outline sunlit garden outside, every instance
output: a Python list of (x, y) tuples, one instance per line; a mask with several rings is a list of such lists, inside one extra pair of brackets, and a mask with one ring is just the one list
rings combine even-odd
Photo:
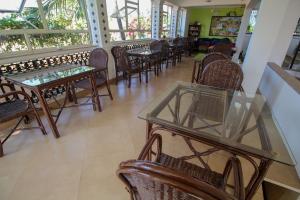
[(76, 45), (89, 44), (90, 42), (88, 31), (87, 20), (85, 14), (85, 7), (84, 0), (26, 0), (24, 5), (22, 5), (23, 0), (10, 0), (6, 2), (5, 9), (1, 8), (3, 4), (0, 7), (0, 29), (1, 33), (0, 40), (0, 53), (24, 50), (32, 50), (44, 48), (69, 46), (72, 45)]

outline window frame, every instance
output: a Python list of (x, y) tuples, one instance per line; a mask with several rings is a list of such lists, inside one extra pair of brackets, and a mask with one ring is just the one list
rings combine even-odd
[[(172, 20), (173, 10), (173, 6), (169, 4), (167, 2), (163, 4), (162, 9), (162, 19), (161, 28), (162, 32), (161, 33), (161, 37), (165, 36), (166, 38), (170, 37), (171, 32)], [(167, 25), (167, 29), (164, 29), (164, 18), (166, 15), (169, 22)], [(163, 7), (165, 6), (167, 7), (167, 11), (164, 11)], [(171, 12), (169, 16), (169, 13), (168, 12), (169, 8)], [(162, 34), (165, 32), (167, 32), (167, 35)]]
[[(39, 29), (20, 29), (4, 30), (0, 30), (0, 35), (2, 36), (17, 35), (22, 35), (24, 36), (27, 48), (26, 50), (13, 51), (9, 52), (4, 52), (0, 53), (0, 59), (7, 59), (12, 58), (16, 56), (26, 56), (32, 54), (39, 54), (43, 53), (68, 50), (75, 49), (82, 47), (84, 48), (93, 46), (92, 41), (90, 26), (87, 12), (86, 7), (86, 0), (82, 9), (83, 9), (85, 17), (87, 24), (87, 29), (80, 30), (78, 29), (76, 30), (72, 29), (68, 30), (60, 29), (54, 30), (56, 29), (49, 29), (48, 24), (48, 22), (45, 16), (42, 5), (42, 0), (36, 0), (42, 25), (43, 28)], [(88, 44), (76, 45), (72, 45), (62, 46), (52, 47), (37, 49), (33, 49), (30, 40), (30, 35), (45, 34), (55, 34), (57, 33), (84, 33), (88, 34), (89, 38), (89, 42)]]
[[(117, 29), (111, 29), (108, 22), (108, 30), (110, 34), (113, 33), (120, 33), (125, 32), (123, 33), (129, 32), (142, 33), (147, 32), (151, 34), (150, 38), (138, 39), (129, 39), (112, 41), (110, 36), (110, 42), (115, 43), (123, 41), (130, 41), (143, 40), (147, 40), (152, 38), (152, 8), (153, 10), (152, 3), (153, 3), (152, 0), (150, 0), (151, 4), (150, 17), (150, 29), (148, 30), (141, 29), (140, 16), (140, 0), (138, 0), (137, 11), (137, 18), (138, 20), (137, 29), (128, 29), (129, 22), (128, 20), (128, 16), (126, 6), (127, 8), (126, 0), (124, 0), (125, 16), (125, 29), (121, 30)], [(106, 0), (106, 4), (107, 2), (107, 0)], [(110, 17), (109, 15), (108, 17)]]

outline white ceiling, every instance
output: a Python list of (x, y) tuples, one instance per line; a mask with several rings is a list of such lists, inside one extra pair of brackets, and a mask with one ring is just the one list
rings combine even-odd
[(250, 0), (210, 0), (210, 3), (209, 0), (172, 0), (177, 2), (175, 3), (181, 7), (190, 7), (207, 6), (224, 6), (241, 5), (247, 5), (249, 1)]

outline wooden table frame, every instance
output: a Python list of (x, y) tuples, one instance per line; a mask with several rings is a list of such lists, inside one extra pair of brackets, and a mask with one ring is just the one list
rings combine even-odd
[[(40, 105), (48, 121), (50, 127), (54, 136), (59, 139), (60, 135), (56, 124), (58, 118), (54, 121), (53, 116), (44, 95), (44, 90), (53, 88), (59, 86), (64, 85), (66, 88), (66, 96), (63, 105), (64, 106), (59, 109), (63, 109), (65, 104), (66, 104), (66, 100), (70, 89), (70, 84), (73, 82), (82, 78), (89, 78), (90, 81), (92, 86), (92, 93), (93, 109), (96, 110), (96, 106), (94, 105), (97, 105), (99, 113), (100, 111), (101, 113), (101, 107), (99, 98), (97, 98), (98, 94), (98, 90), (97, 90), (95, 78), (93, 69), (89, 71), (83, 72), (78, 74), (63, 78), (58, 79), (47, 83), (35, 86), (30, 86), (14, 80), (8, 76), (4, 78), (9, 82), (31, 91), (34, 92), (38, 99), (39, 99)], [(58, 115), (58, 116), (55, 117), (59, 117), (61, 110)]]
[[(139, 59), (141, 64), (143, 64), (145, 60), (146, 61), (148, 62), (145, 62), (145, 69), (144, 69), (145, 71), (146, 83), (148, 83), (149, 76), (148, 74), (150, 67), (150, 60), (151, 56), (152, 56), (156, 55), (160, 53), (159, 51), (149, 54), (143, 54), (136, 52), (132, 52), (128, 51), (127, 53), (129, 56), (136, 57)], [(159, 73), (157, 67), (155, 67), (155, 74), (158, 76)]]
[[(158, 119), (155, 116), (159, 113), (162, 108), (169, 100), (175, 96), (175, 109), (172, 114), (174, 118), (174, 122), (178, 121), (177, 120), (177, 113), (179, 112), (177, 104), (179, 104), (180, 96), (177, 91), (177, 93), (172, 95), (168, 94), (163, 100), (160, 100), (165, 104), (159, 105), (150, 111), (152, 115), (147, 115), (145, 119), (147, 123), (146, 130), (146, 140), (147, 142), (156, 131), (161, 131), (170, 133), (173, 135), (178, 135), (182, 137), (185, 141), (193, 154), (191, 155), (182, 157), (183, 159), (192, 157), (197, 158), (201, 162), (204, 167), (209, 169), (209, 166), (204, 166), (207, 165), (200, 156), (206, 156), (218, 151), (222, 150), (229, 153), (235, 157), (240, 157), (247, 160), (247, 162), (254, 168), (254, 173), (252, 174), (249, 182), (245, 189), (245, 194), (246, 200), (252, 199), (262, 182), (267, 172), (273, 161), (271, 157), (261, 154), (255, 151), (252, 151), (248, 148), (240, 148), (237, 146), (220, 142), (212, 139), (205, 134), (197, 134), (190, 132), (179, 126), (174, 126), (170, 120), (170, 122)], [(271, 150), (272, 148), (268, 136), (259, 131), (259, 136), (262, 140), (262, 145), (264, 150)], [(193, 146), (190, 141), (193, 140), (202, 143), (211, 147), (211, 148), (203, 152), (198, 152)], [(245, 122), (249, 120), (251, 115), (249, 114), (245, 118)], [(255, 110), (255, 104), (251, 104), (251, 110)], [(261, 123), (262, 118), (258, 116), (257, 122)], [(151, 153), (147, 156), (151, 159)], [(193, 106), (189, 108), (194, 109)], [(257, 125), (262, 129), (264, 128)], [(190, 120), (192, 121), (192, 117)]]
[[(146, 141), (149, 141), (152, 135), (157, 131), (162, 131), (170, 133), (173, 135), (178, 135), (184, 138), (184, 140), (192, 140), (214, 147), (204, 152), (197, 152), (193, 148), (189, 146), (195, 157), (199, 158), (199, 155), (204, 154), (212, 153), (219, 150), (223, 150), (230, 153), (234, 156), (239, 156), (245, 159), (250, 162), (250, 164), (254, 167), (254, 171), (248, 184), (245, 189), (245, 194), (246, 200), (251, 200), (261, 184), (267, 172), (273, 161), (273, 160), (263, 157), (259, 155), (247, 152), (237, 148), (219, 143), (200, 136), (198, 137), (187, 132), (174, 128), (172, 128), (147, 120), (146, 129)], [(259, 162), (257, 163), (252, 157), (256, 158)], [(151, 154), (147, 155), (151, 161)]]

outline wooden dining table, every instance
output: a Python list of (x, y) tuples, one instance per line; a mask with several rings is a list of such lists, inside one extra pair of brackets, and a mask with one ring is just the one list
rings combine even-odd
[[(134, 57), (138, 58), (140, 61), (140, 63), (145, 63), (144, 68), (146, 80), (146, 83), (148, 83), (148, 74), (150, 69), (151, 61), (152, 58), (159, 55), (162, 52), (158, 50), (150, 50), (150, 49), (146, 47), (147, 48), (140, 48), (132, 49), (127, 51), (128, 55)], [(156, 74), (158, 74), (158, 71), (155, 71)], [(157, 70), (159, 69), (154, 69)]]
[[(71, 86), (72, 82), (82, 79), (87, 78), (89, 79), (92, 87), (92, 98), (94, 111), (98, 108), (99, 111), (101, 111), (100, 103), (98, 97), (98, 92), (96, 88), (95, 78), (93, 73), (94, 69), (93, 67), (79, 65), (73, 64), (64, 64), (60, 65), (56, 65), (30, 71), (26, 72), (10, 73), (3, 74), (3, 77), (9, 82), (15, 85), (19, 86), (23, 89), (33, 92), (37, 96), (40, 105), (48, 121), (50, 127), (55, 137), (59, 139), (60, 135), (56, 124), (62, 111), (65, 107), (68, 98), (68, 94), (70, 94)], [(60, 106), (58, 114), (52, 114), (46, 98), (47, 91), (53, 88), (62, 86), (65, 88), (65, 97), (62, 104)]]
[[(246, 160), (247, 164), (253, 168), (253, 173), (245, 189), (246, 200), (250, 200), (253, 196), (261, 184), (272, 162), (277, 162), (292, 166), (296, 163), (283, 136), (276, 126), (269, 107), (264, 97), (260, 93), (252, 94), (248, 94), (238, 91), (232, 91), (219, 89), (197, 84), (182, 82), (177, 82), (167, 89), (159, 96), (147, 105), (139, 114), (139, 118), (145, 120), (147, 124), (146, 129), (146, 139), (148, 140), (154, 133), (159, 132), (181, 136), (193, 154), (184, 156), (186, 158), (197, 158), (202, 164), (207, 165), (203, 158), (218, 151), (224, 151), (235, 157), (239, 157)], [(208, 150), (198, 152), (191, 141), (195, 141), (202, 144), (209, 146)]]

